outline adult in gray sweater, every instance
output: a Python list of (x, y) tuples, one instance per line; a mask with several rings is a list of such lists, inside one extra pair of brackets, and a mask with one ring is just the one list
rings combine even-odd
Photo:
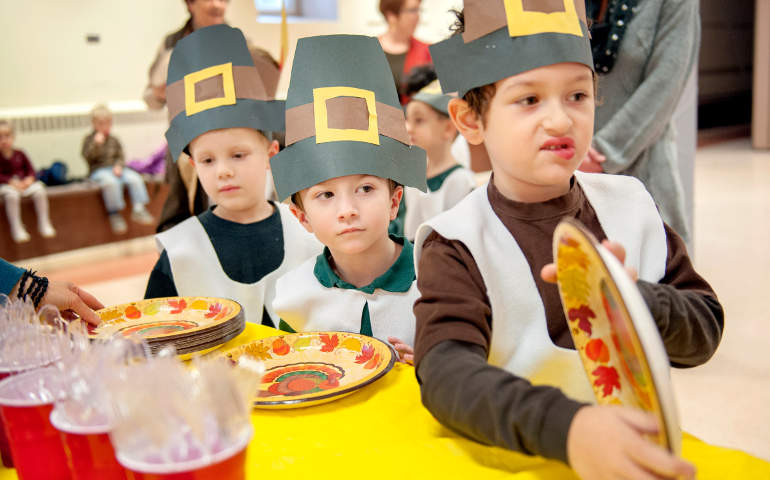
[(641, 180), (652, 195), (664, 220), (689, 244), (690, 236), (683, 189), (678, 167), (676, 137), (672, 117), (699, 52), (700, 40), (699, 4), (697, 0), (588, 0), (586, 4), (588, 16), (593, 18), (592, 45), (596, 70), (600, 75), (595, 124), (594, 145), (580, 169), (586, 171), (631, 175)]

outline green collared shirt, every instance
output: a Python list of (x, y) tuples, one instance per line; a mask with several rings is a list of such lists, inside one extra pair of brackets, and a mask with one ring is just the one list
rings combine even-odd
[(453, 172), (458, 169), (463, 168), (460, 164), (453, 166), (446, 170), (432, 177), (427, 179), (427, 185), (430, 192), (434, 192), (440, 189), (447, 177)]
[[(329, 249), (325, 247), (322, 254), (317, 256), (313, 274), (322, 286), (329, 288), (337, 288), (357, 290), (367, 294), (373, 294), (376, 289), (380, 289), (390, 292), (408, 292), (416, 278), (413, 261), (413, 245), (403, 237), (389, 235), (390, 239), (403, 246), (401, 253), (392, 266), (384, 273), (375, 279), (368, 285), (361, 287), (357, 287), (341, 279), (332, 268), (330, 262), (331, 255)], [(363, 308), (360, 333), (365, 335), (372, 336), (371, 321), (367, 302)], [(281, 319), (280, 328), (286, 331), (295, 331)]]

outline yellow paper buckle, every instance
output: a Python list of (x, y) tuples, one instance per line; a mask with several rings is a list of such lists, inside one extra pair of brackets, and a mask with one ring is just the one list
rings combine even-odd
[(575, 35), (580, 37), (584, 36), (573, 0), (563, 0), (565, 11), (549, 13), (529, 11), (524, 11), (523, 0), (504, 0), (510, 37), (515, 37), (546, 33), (558, 33)]
[[(322, 143), (340, 141), (353, 141), (369, 143), (379, 145), (379, 131), (375, 95), (373, 91), (350, 87), (339, 86), (318, 88), (313, 89), (316, 143)], [(326, 100), (344, 96), (365, 99), (369, 116), (368, 130), (350, 129), (337, 129), (328, 127), (328, 116)]]
[[(185, 95), (185, 108), (187, 116), (191, 116), (206, 110), (225, 105), (232, 105), (236, 103), (235, 90), (233, 76), (232, 63), (227, 63), (209, 67), (186, 75), (184, 76)], [(224, 96), (200, 101), (196, 101), (195, 94), (195, 85), (199, 82), (216, 76), (221, 74), (223, 84)]]

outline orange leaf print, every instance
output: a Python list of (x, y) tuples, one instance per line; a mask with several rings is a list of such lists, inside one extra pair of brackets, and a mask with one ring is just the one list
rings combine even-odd
[(592, 326), (589, 318), (596, 318), (596, 315), (588, 305), (581, 305), (578, 309), (573, 308), (568, 310), (568, 317), (570, 321), (579, 320), (577, 327), (587, 333), (590, 338), (592, 331)]
[(337, 335), (321, 334), (320, 338), (323, 344), (321, 351), (324, 352), (332, 352), (337, 347), (339, 343), (339, 339)]
[(216, 303), (209, 306), (208, 311), (204, 316), (208, 319), (212, 318), (216, 316), (221, 312), (222, 308), (222, 304), (218, 303)]
[(607, 363), (609, 360), (609, 350), (605, 344), (602, 339), (597, 338), (590, 341), (586, 344), (585, 351), (586, 354), (592, 361), (602, 363)]
[(266, 360), (272, 358), (271, 354), (269, 353), (270, 349), (267, 345), (260, 343), (254, 345), (246, 351), (246, 354), (260, 360)]
[(125, 317), (131, 319), (137, 319), (141, 317), (141, 311), (138, 310), (135, 306), (131, 305), (126, 308), (125, 313)]
[(355, 359), (355, 363), (359, 364), (363, 364), (369, 361), (373, 357), (374, 353), (374, 348), (371, 344), (367, 344), (362, 347), (361, 352)]
[(187, 306), (187, 302), (183, 299), (179, 299), (181, 300), (169, 300), (168, 303), (171, 308), (172, 306), (171, 314), (178, 314), (182, 312)]
[(378, 364), (380, 356), (379, 352), (363, 367), (366, 369), (371, 369), (375, 368)]
[(609, 396), (615, 388), (619, 390), (621, 389), (618, 372), (614, 367), (598, 366), (592, 373), (596, 378), (594, 385), (602, 388), (603, 397)]

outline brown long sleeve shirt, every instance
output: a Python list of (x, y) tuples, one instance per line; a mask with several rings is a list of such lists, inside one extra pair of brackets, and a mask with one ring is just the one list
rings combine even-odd
[(99, 168), (110, 167), (117, 165), (123, 166), (125, 162), (122, 147), (120, 141), (112, 135), (107, 136), (104, 142), (99, 145), (94, 139), (96, 132), (94, 131), (84, 138), (82, 149), (82, 155), (89, 165), (89, 175)]
[[(493, 333), (494, 320), (482, 275), (467, 247), (460, 241), (448, 240), (434, 232), (425, 241), (419, 264), (418, 285), (421, 295), (414, 307), (417, 323), (415, 346), (417, 372), (424, 404), (443, 423), (482, 442), (566, 461), (566, 439), (571, 421), (581, 404), (568, 398), (556, 388), (532, 386), (527, 380), (486, 363)], [(656, 322), (672, 365), (685, 367), (701, 364), (713, 355), (721, 338), (723, 323), (723, 311), (712, 288), (694, 269), (682, 240), (671, 228), (665, 226), (668, 249), (665, 275), (658, 284), (641, 281), (637, 284)], [(488, 184), (488, 197), (494, 212), (514, 238), (529, 262), (532, 274), (544, 305), (549, 336), (557, 346), (574, 348), (563, 313), (557, 286), (541, 280), (539, 273), (543, 266), (553, 261), (551, 241), (556, 226), (563, 217), (579, 219), (600, 241), (606, 237), (593, 208), (574, 179), (570, 191), (563, 196), (543, 203), (529, 204), (508, 200), (494, 187), (494, 179)]]

